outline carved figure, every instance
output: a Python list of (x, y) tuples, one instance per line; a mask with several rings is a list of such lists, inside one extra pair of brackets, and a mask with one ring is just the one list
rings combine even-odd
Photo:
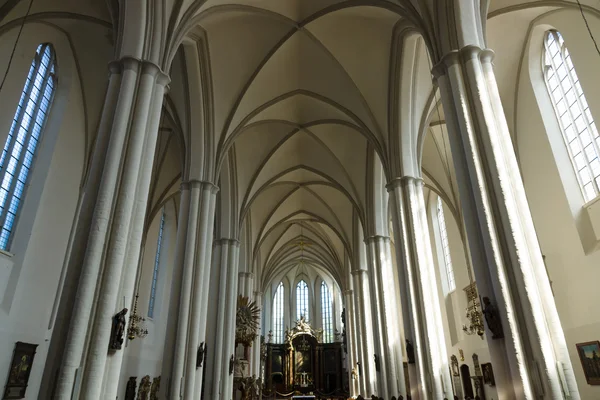
[(125, 400), (135, 400), (136, 388), (137, 386), (136, 377), (130, 377), (127, 383), (126, 388), (125, 396)]
[(414, 364), (415, 362), (414, 347), (411, 341), (407, 339), (406, 340), (406, 350), (407, 354), (408, 364)]
[(380, 370), (380, 363), (379, 356), (376, 354), (374, 354), (374, 358), (375, 364), (376, 372), (379, 372)]
[(234, 355), (232, 354), (230, 358), (229, 365), (229, 375), (232, 375), (234, 371)]
[(140, 383), (138, 391), (137, 400), (149, 400), (149, 396), (151, 388), (151, 383), (149, 375), (145, 375), (142, 379)]
[(197, 353), (196, 368), (198, 368), (202, 367), (203, 359), (204, 359), (205, 347), (205, 342), (202, 342), (199, 347), (198, 346)]
[(161, 377), (159, 376), (153, 379), (150, 392), (150, 400), (158, 400), (158, 394), (160, 389), (160, 385)]
[(351, 371), (351, 375), (353, 380), (356, 380), (357, 378), (358, 373), (357, 372), (356, 367), (353, 367)]
[(112, 326), (111, 339), (108, 347), (112, 350), (121, 350), (124, 339), (124, 336), (126, 324), (126, 315), (129, 309), (125, 308), (122, 310), (113, 317), (113, 322)]
[(504, 338), (502, 326), (500, 318), (497, 310), (488, 297), (483, 297), (483, 301), (484, 305), (483, 313), (489, 329), (492, 333), (492, 339), (499, 339)]

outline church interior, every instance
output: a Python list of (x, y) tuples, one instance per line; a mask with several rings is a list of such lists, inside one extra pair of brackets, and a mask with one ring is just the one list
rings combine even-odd
[(0, 0), (0, 198), (0, 374), (2, 399), (77, 400), (269, 400), (284, 399), (485, 400), (600, 400), (600, 266), (600, 136), (595, 120), (600, 118), (600, 0)]

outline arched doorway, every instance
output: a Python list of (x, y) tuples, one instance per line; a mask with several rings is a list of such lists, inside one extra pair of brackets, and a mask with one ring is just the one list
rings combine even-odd
[(460, 371), (465, 398), (469, 398), (473, 399), (474, 397), (474, 392), (472, 384), (469, 366), (465, 364), (464, 364), (460, 367)]

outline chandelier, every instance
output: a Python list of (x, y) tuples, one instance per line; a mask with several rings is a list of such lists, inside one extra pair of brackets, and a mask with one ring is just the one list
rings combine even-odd
[(463, 324), (463, 331), (468, 335), (478, 335), (483, 339), (485, 328), (483, 322), (483, 316), (481, 311), (481, 307), (475, 283), (473, 282), (464, 289), (466, 293), (468, 302), (466, 309), (466, 317), (469, 324)]
[(142, 339), (148, 335), (148, 331), (144, 325), (145, 321), (145, 318), (141, 317), (137, 312), (139, 293), (135, 297), (134, 307), (129, 319), (128, 338), (129, 340), (133, 340), (137, 337)]

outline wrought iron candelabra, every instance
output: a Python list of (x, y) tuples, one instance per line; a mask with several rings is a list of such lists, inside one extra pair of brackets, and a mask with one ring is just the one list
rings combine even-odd
[(129, 319), (128, 338), (129, 340), (133, 340), (137, 337), (141, 339), (148, 335), (148, 331), (144, 325), (146, 320), (137, 313), (139, 293), (135, 297), (134, 307)]

